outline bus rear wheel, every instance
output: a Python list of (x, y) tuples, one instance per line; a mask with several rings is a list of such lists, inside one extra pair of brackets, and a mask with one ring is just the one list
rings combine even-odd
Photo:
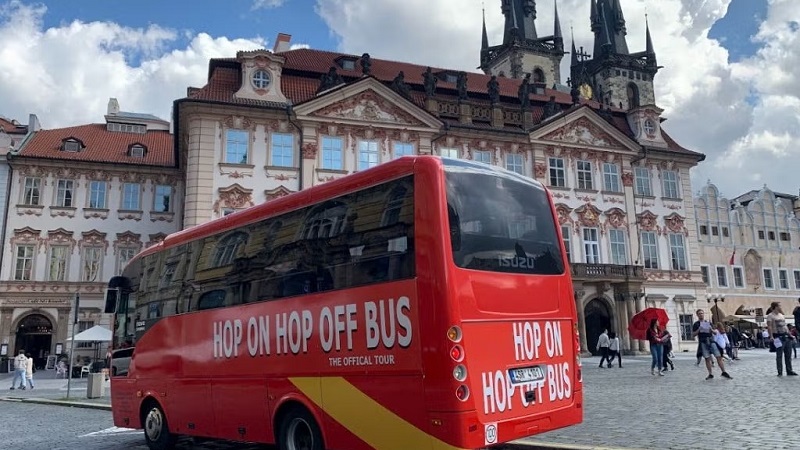
[(318, 425), (311, 414), (305, 409), (300, 407), (296, 407), (287, 412), (284, 416), (279, 428), (278, 446), (279, 450), (324, 450), (324, 446), (321, 431)]
[(152, 450), (172, 450), (176, 441), (176, 436), (172, 434), (169, 430), (167, 419), (161, 407), (156, 402), (151, 402), (144, 410), (142, 422), (147, 445)]

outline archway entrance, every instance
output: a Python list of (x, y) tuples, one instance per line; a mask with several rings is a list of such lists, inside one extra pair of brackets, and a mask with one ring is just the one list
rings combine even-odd
[(44, 368), (47, 357), (51, 351), (53, 327), (51, 321), (43, 315), (39, 314), (31, 314), (20, 321), (16, 333), (16, 342), (14, 354), (15, 356), (22, 348), (33, 357), (37, 370)]
[(589, 351), (594, 355), (598, 355), (599, 353), (596, 348), (599, 335), (605, 330), (612, 331), (611, 326), (611, 312), (606, 302), (600, 299), (593, 299), (584, 308), (586, 334), (586, 339)]

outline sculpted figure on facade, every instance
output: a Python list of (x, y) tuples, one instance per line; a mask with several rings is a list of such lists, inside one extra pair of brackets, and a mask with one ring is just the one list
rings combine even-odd
[(744, 264), (746, 283), (751, 286), (761, 286), (762, 260), (757, 251), (751, 249), (744, 255)]
[(637, 215), (637, 222), (642, 230), (647, 231), (660, 231), (660, 228), (657, 224), (657, 220), (658, 216), (654, 214), (651, 211), (647, 210)]
[(626, 220), (626, 214), (622, 209), (618, 208), (612, 208), (604, 213), (606, 216), (608, 225), (612, 228), (619, 229), (628, 227)]
[(426, 71), (423, 74), (423, 80), (425, 92), (426, 97), (431, 98), (435, 93), (436, 87), (438, 79), (433, 73), (431, 67), (427, 67)]
[(670, 232), (675, 233), (684, 234), (688, 236), (688, 230), (685, 226), (685, 218), (676, 213), (672, 213), (664, 218), (665, 226), (666, 224), (665, 233)]

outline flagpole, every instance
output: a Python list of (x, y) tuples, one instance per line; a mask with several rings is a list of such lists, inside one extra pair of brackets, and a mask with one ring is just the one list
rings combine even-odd
[(75, 297), (75, 310), (73, 316), (73, 322), (71, 334), (70, 357), (69, 355), (68, 371), (67, 375), (68, 379), (66, 399), (70, 398), (72, 372), (74, 357), (74, 353), (75, 343), (74, 339), (75, 335), (75, 330), (77, 326), (78, 322), (79, 312), (78, 314), (80, 299), (80, 294), (76, 292)]

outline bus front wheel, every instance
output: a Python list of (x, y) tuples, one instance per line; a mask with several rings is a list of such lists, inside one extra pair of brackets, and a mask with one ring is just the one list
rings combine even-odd
[(147, 444), (151, 450), (168, 450), (173, 448), (176, 440), (175, 436), (169, 430), (167, 419), (161, 407), (156, 402), (151, 402), (144, 410), (142, 423)]
[(281, 421), (278, 442), (279, 450), (324, 450), (324, 446), (321, 431), (313, 417), (308, 411), (301, 407), (295, 407), (286, 413)]

